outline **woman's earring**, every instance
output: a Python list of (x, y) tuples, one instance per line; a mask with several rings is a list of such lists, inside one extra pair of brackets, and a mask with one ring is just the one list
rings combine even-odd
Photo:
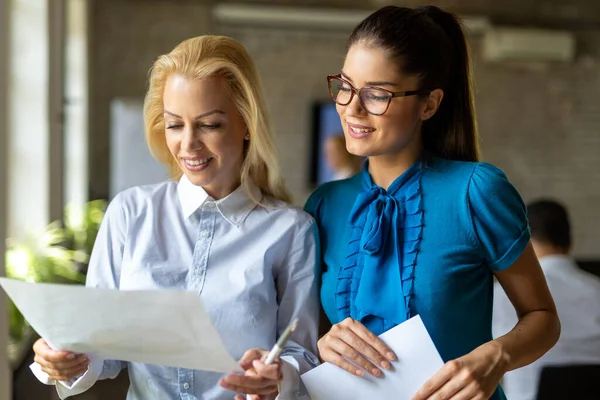
[(250, 135), (248, 132), (245, 136), (245, 140), (250, 140)]

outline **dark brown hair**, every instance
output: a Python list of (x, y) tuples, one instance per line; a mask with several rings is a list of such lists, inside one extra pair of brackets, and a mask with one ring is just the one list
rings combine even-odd
[(562, 248), (568, 251), (571, 246), (571, 228), (568, 213), (565, 207), (556, 201), (547, 199), (542, 199), (529, 204), (527, 207), (527, 214), (532, 238), (541, 242)]
[(444, 91), (444, 96), (439, 108), (435, 115), (423, 123), (422, 138), (425, 150), (433, 156), (465, 161), (479, 161), (479, 151), (477, 127), (475, 116), (469, 47), (461, 22), (456, 16), (433, 6), (410, 8), (387, 6), (370, 15), (355, 28), (349, 39), (349, 47), (359, 42), (369, 46), (383, 48), (398, 65), (402, 72), (409, 75), (418, 74), (421, 79), (421, 88), (432, 90), (439, 88)]

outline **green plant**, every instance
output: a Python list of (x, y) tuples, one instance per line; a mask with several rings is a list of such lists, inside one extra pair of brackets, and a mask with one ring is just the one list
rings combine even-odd
[[(83, 209), (70, 205), (66, 207), (65, 218), (65, 237), (70, 243), (70, 248), (84, 254), (88, 257), (91, 254), (95, 240), (108, 203), (104, 200), (95, 200), (86, 203)], [(86, 258), (85, 264), (89, 261)]]
[[(11, 239), (7, 240), (6, 264), (8, 277), (30, 282), (83, 284), (85, 280), (85, 274), (93, 245), (106, 208), (106, 202), (102, 200), (97, 200), (86, 203), (84, 207), (67, 206), (65, 210), (65, 220), (64, 225), (59, 221), (51, 222), (39, 237), (30, 237), (19, 244)], [(11, 302), (9, 308), (10, 334), (13, 339), (17, 341), (22, 339), (27, 325), (23, 317)]]

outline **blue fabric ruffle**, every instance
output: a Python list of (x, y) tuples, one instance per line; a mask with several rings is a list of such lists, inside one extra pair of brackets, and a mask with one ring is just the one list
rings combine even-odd
[(423, 208), (421, 184), (421, 162), (419, 161), (392, 183), (387, 191), (372, 183), (367, 164), (362, 172), (363, 178), (363, 190), (357, 197), (349, 217), (350, 233), (347, 257), (339, 272), (335, 298), (339, 320), (351, 317), (360, 321), (376, 334), (380, 334), (401, 323), (413, 316), (412, 302), (415, 267), (423, 225)]

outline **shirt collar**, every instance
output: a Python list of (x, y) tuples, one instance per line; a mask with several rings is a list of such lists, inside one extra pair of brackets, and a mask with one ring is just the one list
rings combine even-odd
[[(256, 207), (256, 203), (252, 199), (242, 185), (226, 197), (217, 201), (211, 198), (205, 190), (201, 186), (197, 186), (190, 182), (186, 176), (182, 175), (177, 187), (179, 200), (181, 205), (184, 218), (187, 219), (199, 208), (207, 201), (214, 202), (220, 214), (231, 224), (237, 228), (241, 228), (243, 223), (252, 210)], [(259, 188), (251, 181), (250, 190), (254, 198), (258, 201), (262, 201), (262, 194)]]

